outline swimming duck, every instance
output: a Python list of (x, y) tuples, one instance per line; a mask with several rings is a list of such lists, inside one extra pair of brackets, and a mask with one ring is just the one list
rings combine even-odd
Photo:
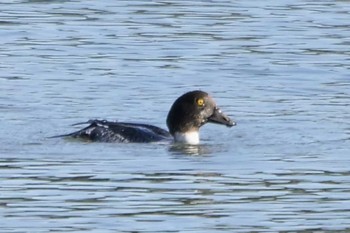
[(199, 128), (208, 122), (226, 125), (229, 128), (237, 124), (227, 116), (217, 107), (215, 101), (206, 92), (197, 90), (195, 91), (187, 92), (178, 98), (173, 104), (168, 114), (166, 122), (169, 132), (161, 128), (152, 125), (135, 123), (118, 122), (102, 120), (92, 120), (85, 122), (76, 124), (74, 125), (85, 124), (89, 124), (88, 126), (78, 131), (69, 134), (57, 136), (58, 137), (70, 137), (84, 139), (92, 141), (105, 142), (115, 142), (142, 143), (163, 141), (168, 140), (168, 141), (172, 140), (179, 143), (192, 144), (199, 144)]

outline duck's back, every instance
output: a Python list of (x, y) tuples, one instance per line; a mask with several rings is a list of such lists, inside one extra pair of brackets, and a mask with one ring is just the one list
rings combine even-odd
[(102, 142), (136, 142), (134, 143), (156, 142), (164, 140), (171, 140), (172, 136), (165, 130), (155, 126), (151, 125), (134, 123), (118, 122), (114, 122), (102, 120), (92, 120), (82, 123), (75, 124), (75, 125), (82, 124), (88, 124), (90, 125), (78, 131), (62, 136), (68, 136), (88, 140)]

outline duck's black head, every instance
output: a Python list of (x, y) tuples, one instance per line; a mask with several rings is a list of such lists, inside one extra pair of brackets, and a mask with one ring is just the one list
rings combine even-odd
[(185, 134), (193, 132), (198, 132), (199, 128), (206, 123), (209, 122), (226, 125), (226, 126), (231, 127), (237, 124), (224, 114), (221, 111), (216, 105), (215, 101), (205, 92), (197, 90), (186, 93), (178, 98), (174, 103), (171, 108), (168, 114), (167, 119), (167, 124), (169, 131), (173, 136), (178, 133)]

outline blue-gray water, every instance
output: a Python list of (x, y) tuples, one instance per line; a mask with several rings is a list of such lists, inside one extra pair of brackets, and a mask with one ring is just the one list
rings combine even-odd
[[(0, 232), (256, 232), (345, 232), (350, 231), (350, 42), (350, 1), (124, 1), (4, 0), (0, 5)], [(238, 122), (237, 127), (229, 128), (216, 125), (205, 125), (201, 131), (202, 144), (197, 147), (181, 147), (165, 144), (119, 144), (87, 143), (46, 137), (73, 131), (72, 124), (94, 118), (151, 123), (165, 128), (165, 118), (171, 104), (180, 95), (192, 89), (200, 89), (210, 92), (222, 110)]]

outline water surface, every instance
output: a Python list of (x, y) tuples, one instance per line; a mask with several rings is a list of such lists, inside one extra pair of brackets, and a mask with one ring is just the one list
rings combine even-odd
[[(0, 232), (269, 232), (345, 232), (350, 230), (350, 173), (349, 168), (350, 140), (349, 87), (350, 5), (348, 1), (149, 1), (18, 1), (0, 2), (0, 223)], [(198, 146), (181, 146), (165, 144), (119, 144), (87, 143), (46, 137), (73, 131), (72, 124), (94, 118), (149, 123), (165, 128), (165, 118), (171, 104), (180, 95), (192, 89), (200, 89), (210, 92), (224, 112), (239, 123), (231, 129), (209, 124), (201, 130), (202, 143)]]

